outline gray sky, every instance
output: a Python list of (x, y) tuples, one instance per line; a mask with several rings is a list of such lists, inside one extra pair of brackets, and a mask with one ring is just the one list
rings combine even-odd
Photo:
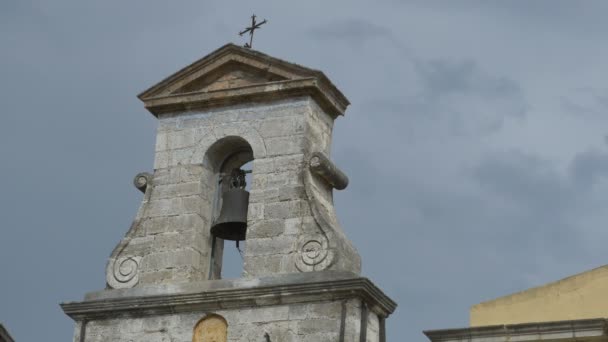
[(0, 126), (0, 319), (18, 341), (71, 341), (73, 322), (59, 309), (58, 302), (82, 299), (83, 293), (103, 288), (105, 263), (112, 249), (128, 229), (143, 196), (130, 184), (135, 173), (152, 169), (156, 121), (135, 97), (137, 93), (227, 42), (245, 43), (236, 33), (247, 23), (252, 12), (270, 21), (256, 36), (254, 47), (262, 52), (324, 71), (353, 103), (345, 115), (336, 122), (332, 157), (351, 178), (350, 188), (334, 196), (343, 227), (363, 257), (364, 273), (401, 305), (387, 322), (389, 341), (425, 341), (422, 330), (466, 326), (470, 305), (606, 264), (608, 169), (608, 46), (606, 42), (608, 2), (604, 1), (320, 1), (161, 1), (1, 0), (0, 5), (0, 102), (3, 114)]

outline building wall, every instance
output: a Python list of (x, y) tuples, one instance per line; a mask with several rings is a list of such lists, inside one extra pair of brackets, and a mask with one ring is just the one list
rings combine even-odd
[(311, 97), (304, 96), (275, 102), (163, 115), (159, 116), (154, 168), (151, 184), (147, 187), (144, 199), (131, 229), (112, 253), (106, 272), (108, 285), (112, 288), (126, 288), (148, 284), (182, 283), (217, 278), (211, 266), (213, 249), (211, 236), (212, 214), (217, 191), (218, 167), (209, 154), (210, 149), (223, 139), (234, 137), (242, 138), (251, 148), (254, 159), (249, 203), (247, 241), (244, 253), (244, 277), (258, 277), (276, 274), (331, 269), (358, 273), (360, 269), (360, 257), (340, 228), (334, 213), (331, 187), (310, 174), (307, 160), (313, 152), (329, 153), (334, 119), (322, 110)]
[(554, 282), (543, 286), (530, 289), (514, 294), (478, 304), (472, 307), (470, 311), (470, 326), (495, 325), (583, 319), (604, 317), (608, 317), (608, 297), (605, 292), (608, 287), (608, 265), (595, 269)]
[[(217, 311), (212, 313), (224, 317), (228, 324), (228, 341), (266, 341), (264, 334), (268, 334), (271, 342), (316, 342), (335, 341), (360, 342), (361, 306), (359, 299), (352, 299), (347, 301), (334, 301), (322, 303), (299, 304)], [(144, 317), (126, 317), (89, 321), (84, 328), (86, 342), (191, 342), (193, 338), (193, 330), (197, 323), (209, 313), (200, 312)], [(379, 341), (379, 333), (377, 327), (377, 316), (370, 313), (367, 334), (367, 341)], [(76, 329), (75, 342), (80, 342), (80, 325)], [(341, 324), (344, 324), (344, 337), (340, 339)], [(345, 311), (344, 322), (342, 318), (343, 307)]]

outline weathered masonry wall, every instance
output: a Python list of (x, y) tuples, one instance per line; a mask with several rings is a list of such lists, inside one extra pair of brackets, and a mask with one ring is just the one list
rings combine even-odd
[(212, 240), (210, 233), (213, 205), (217, 190), (217, 166), (210, 161), (206, 153), (213, 144), (228, 137), (241, 137), (252, 147), (254, 159), (248, 220), (247, 244), (244, 261), (244, 276), (253, 277), (274, 274), (328, 269), (360, 272), (359, 256), (339, 227), (333, 208), (331, 188), (308, 171), (308, 158), (313, 151), (329, 154), (333, 121), (309, 96), (271, 103), (159, 116), (154, 171), (151, 183), (147, 188), (144, 200), (130, 231), (112, 254), (107, 271), (108, 284), (114, 288), (132, 287), (136, 285), (187, 282), (210, 279)]
[(271, 341), (371, 341), (385, 342), (384, 321), (396, 308), (396, 304), (369, 280), (347, 272), (324, 271), (318, 272), (283, 274), (262, 278), (244, 278), (228, 280), (212, 280), (183, 284), (151, 285), (126, 289), (104, 290), (88, 293), (83, 301), (65, 303), (61, 305), (65, 313), (76, 321), (75, 342), (113, 341), (193, 341), (193, 332), (206, 318), (213, 317), (222, 322), (229, 341), (268, 341), (264, 338), (267, 333)]
[[(224, 317), (228, 324), (228, 341), (264, 341), (267, 333), (271, 341), (281, 342), (302, 341), (318, 342), (329, 341), (361, 341), (361, 305), (358, 299), (353, 300), (305, 304), (275, 306), (271, 307), (216, 311), (212, 313)], [(158, 341), (191, 342), (195, 324), (209, 313), (200, 312), (146, 317), (124, 317), (113, 319), (95, 320), (87, 322), (84, 328), (85, 341), (90, 342), (154, 342)], [(371, 313), (367, 326), (366, 341), (380, 341), (376, 315)], [(78, 334), (74, 341), (80, 341)]]

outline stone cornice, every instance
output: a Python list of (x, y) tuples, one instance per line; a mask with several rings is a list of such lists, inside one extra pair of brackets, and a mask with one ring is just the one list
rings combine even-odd
[(448, 329), (442, 330), (424, 331), (424, 334), (433, 342), (459, 342), (464, 341), (473, 342), (477, 341), (481, 342), (493, 341), (491, 342), (525, 341), (608, 341), (608, 337), (606, 331), (608, 326), (606, 319), (602, 318), (591, 319), (545, 322), (504, 325), (483, 326), (459, 329)]
[[(350, 102), (321, 71), (305, 67), (276, 58), (254, 50), (245, 48), (232, 44), (227, 44), (175, 73), (138, 95), (148, 110), (156, 116), (164, 112), (190, 109), (229, 104), (251, 100), (260, 101), (272, 100), (278, 97), (303, 93), (309, 94), (313, 93), (320, 104), (334, 116), (343, 115)], [(218, 68), (232, 62), (247, 65), (264, 73), (274, 74), (287, 81), (263, 82), (247, 89), (236, 87), (226, 90), (195, 93), (180, 93), (179, 88), (185, 84), (204, 77)], [(222, 96), (230, 97), (224, 101), (220, 101)], [(273, 88), (277, 86), (282, 89), (263, 89), (267, 87)]]
[(143, 100), (146, 108), (156, 116), (163, 113), (201, 109), (222, 106), (234, 105), (243, 103), (272, 101), (295, 96), (304, 95), (308, 95), (317, 101), (322, 108), (335, 117), (343, 114), (346, 109), (346, 105), (338, 102), (333, 98), (327, 95), (321, 87), (318, 80), (313, 78), (305, 78), (302, 79), (278, 81), (221, 90), (205, 92), (201, 92), (185, 93), (147, 98)]
[[(208, 311), (277, 305), (340, 300), (352, 298), (359, 298), (366, 302), (371, 310), (384, 317), (390, 315), (396, 308), (396, 304), (368, 279), (360, 277), (341, 279), (320, 280), (313, 276), (313, 281), (298, 282), (290, 281), (282, 283), (264, 281), (248, 280), (249, 283), (256, 283), (260, 285), (229, 288), (210, 289), (206, 284), (204, 290), (199, 292), (171, 293), (156, 295), (130, 295), (140, 293), (146, 293), (146, 289), (128, 289), (131, 291), (107, 290), (91, 299), (80, 302), (74, 302), (62, 303), (61, 306), (65, 313), (75, 320), (85, 320), (115, 317), (119, 315), (147, 315), (167, 314), (179, 312)], [(190, 286), (191, 292), (197, 286)], [(267, 286), (263, 283), (272, 283)]]

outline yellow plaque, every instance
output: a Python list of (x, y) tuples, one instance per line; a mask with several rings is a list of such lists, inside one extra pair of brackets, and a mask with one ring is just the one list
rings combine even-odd
[(193, 342), (227, 342), (227, 323), (224, 318), (218, 315), (209, 315), (197, 323), (194, 330)]

